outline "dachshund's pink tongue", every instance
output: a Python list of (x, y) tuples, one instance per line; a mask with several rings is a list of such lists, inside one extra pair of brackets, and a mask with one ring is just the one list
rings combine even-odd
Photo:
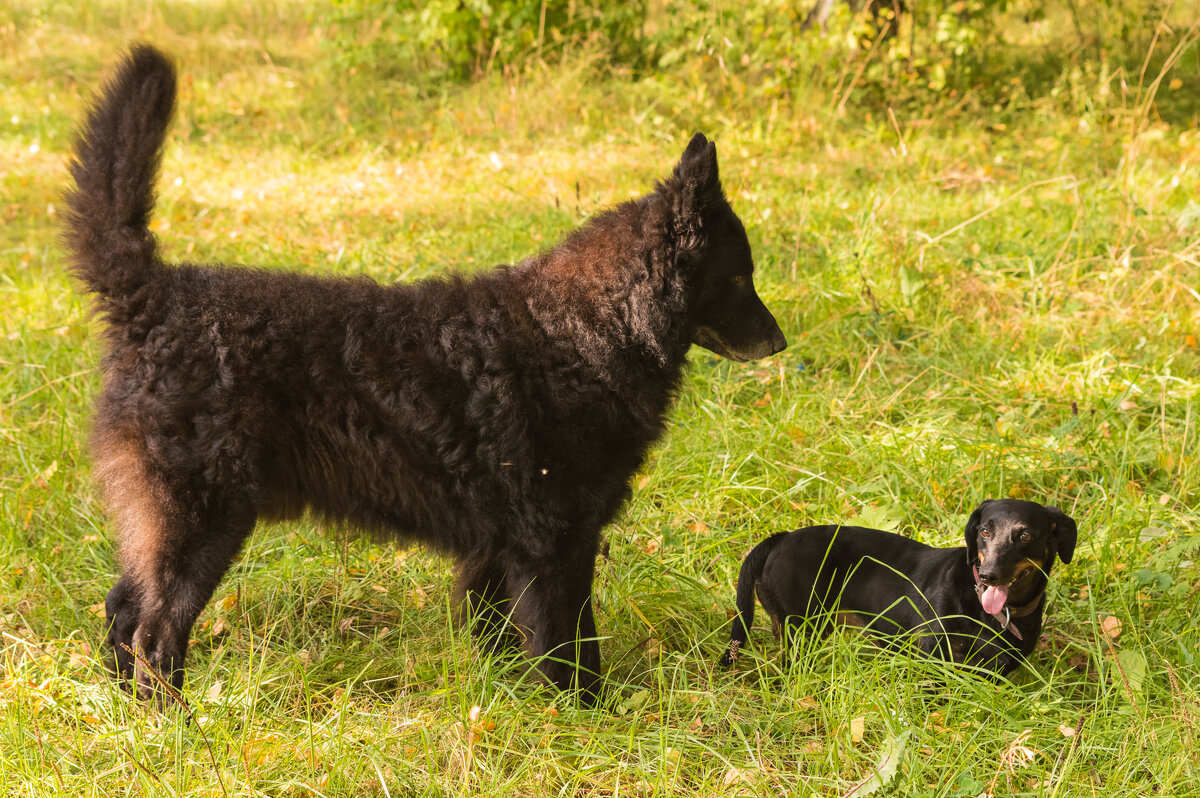
[(1004, 609), (1008, 596), (1008, 588), (1005, 586), (989, 586), (980, 594), (980, 599), (984, 610), (990, 614), (995, 614), (1000, 612)]

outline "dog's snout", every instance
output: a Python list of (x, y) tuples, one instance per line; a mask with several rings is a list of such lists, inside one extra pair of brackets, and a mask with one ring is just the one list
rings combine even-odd
[(787, 346), (787, 341), (782, 331), (776, 323), (772, 333), (771, 352), (772, 355), (784, 350)]
[(992, 586), (999, 584), (1000, 580), (997, 572), (989, 570), (980, 570), (979, 575), (980, 581), (987, 585)]

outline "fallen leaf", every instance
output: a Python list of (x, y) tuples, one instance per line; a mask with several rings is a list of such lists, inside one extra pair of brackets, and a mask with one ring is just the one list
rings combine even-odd
[(215, 701), (219, 699), (222, 693), (222, 685), (220, 681), (214, 681), (206, 693), (206, 696), (209, 701)]
[(472, 742), (476, 742), (480, 740), (483, 735), (496, 729), (497, 725), (494, 721), (486, 717), (482, 717), (478, 722), (473, 724), (471, 728), (471, 736)]
[(263, 763), (273, 754), (278, 751), (280, 743), (278, 738), (272, 734), (261, 737), (251, 737), (243, 744), (242, 751), (244, 761), (251, 765), (259, 765)]
[(802, 708), (809, 709), (815, 709), (819, 707), (819, 702), (812, 696), (806, 696), (799, 699), (798, 703)]
[(1122, 629), (1121, 621), (1115, 616), (1110, 615), (1102, 619), (1101, 624), (1102, 631), (1111, 639), (1115, 640), (1120, 636)]
[(651, 478), (648, 474), (639, 480), (637, 484), (637, 489), (641, 490), (645, 489), (650, 482)]
[(722, 786), (726, 788), (741, 784), (752, 783), (754, 770), (746, 768), (730, 767), (727, 771), (722, 780)]
[(50, 463), (37, 477), (34, 482), (39, 489), (45, 489), (48, 485), (49, 480), (58, 471), (58, 463), (56, 459)]
[(858, 717), (851, 720), (849, 725), (851, 741), (857, 743), (862, 741), (865, 731), (865, 717)]
[(1063, 724), (1058, 727), (1060, 732), (1063, 736), (1068, 738), (1076, 736), (1076, 731), (1074, 727)]

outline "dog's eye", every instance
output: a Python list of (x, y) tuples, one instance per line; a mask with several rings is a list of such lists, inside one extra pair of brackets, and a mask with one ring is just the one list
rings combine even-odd
[(1031, 542), (1032, 538), (1031, 534), (1027, 532), (1022, 532), (1019, 537), (1022, 542)]
[(986, 539), (990, 538), (992, 534), (990, 530), (985, 528), (980, 530), (980, 536)]
[(732, 278), (733, 283), (737, 288), (742, 288), (746, 287), (749, 281), (749, 277), (745, 275), (737, 275)]

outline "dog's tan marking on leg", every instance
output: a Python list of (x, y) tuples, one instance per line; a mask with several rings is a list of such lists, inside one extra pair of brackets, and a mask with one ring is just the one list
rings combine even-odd
[(165, 549), (166, 521), (164, 514), (166, 495), (160, 480), (152, 476), (146, 464), (146, 454), (141, 443), (131, 434), (101, 436), (96, 442), (94, 472), (106, 504), (116, 521), (119, 551), (123, 565), (143, 588), (147, 587), (147, 572), (160, 562)]
[(834, 614), (833, 619), (835, 623), (843, 627), (860, 629), (867, 627), (867, 621), (863, 616), (855, 612), (847, 611), (839, 611)]

